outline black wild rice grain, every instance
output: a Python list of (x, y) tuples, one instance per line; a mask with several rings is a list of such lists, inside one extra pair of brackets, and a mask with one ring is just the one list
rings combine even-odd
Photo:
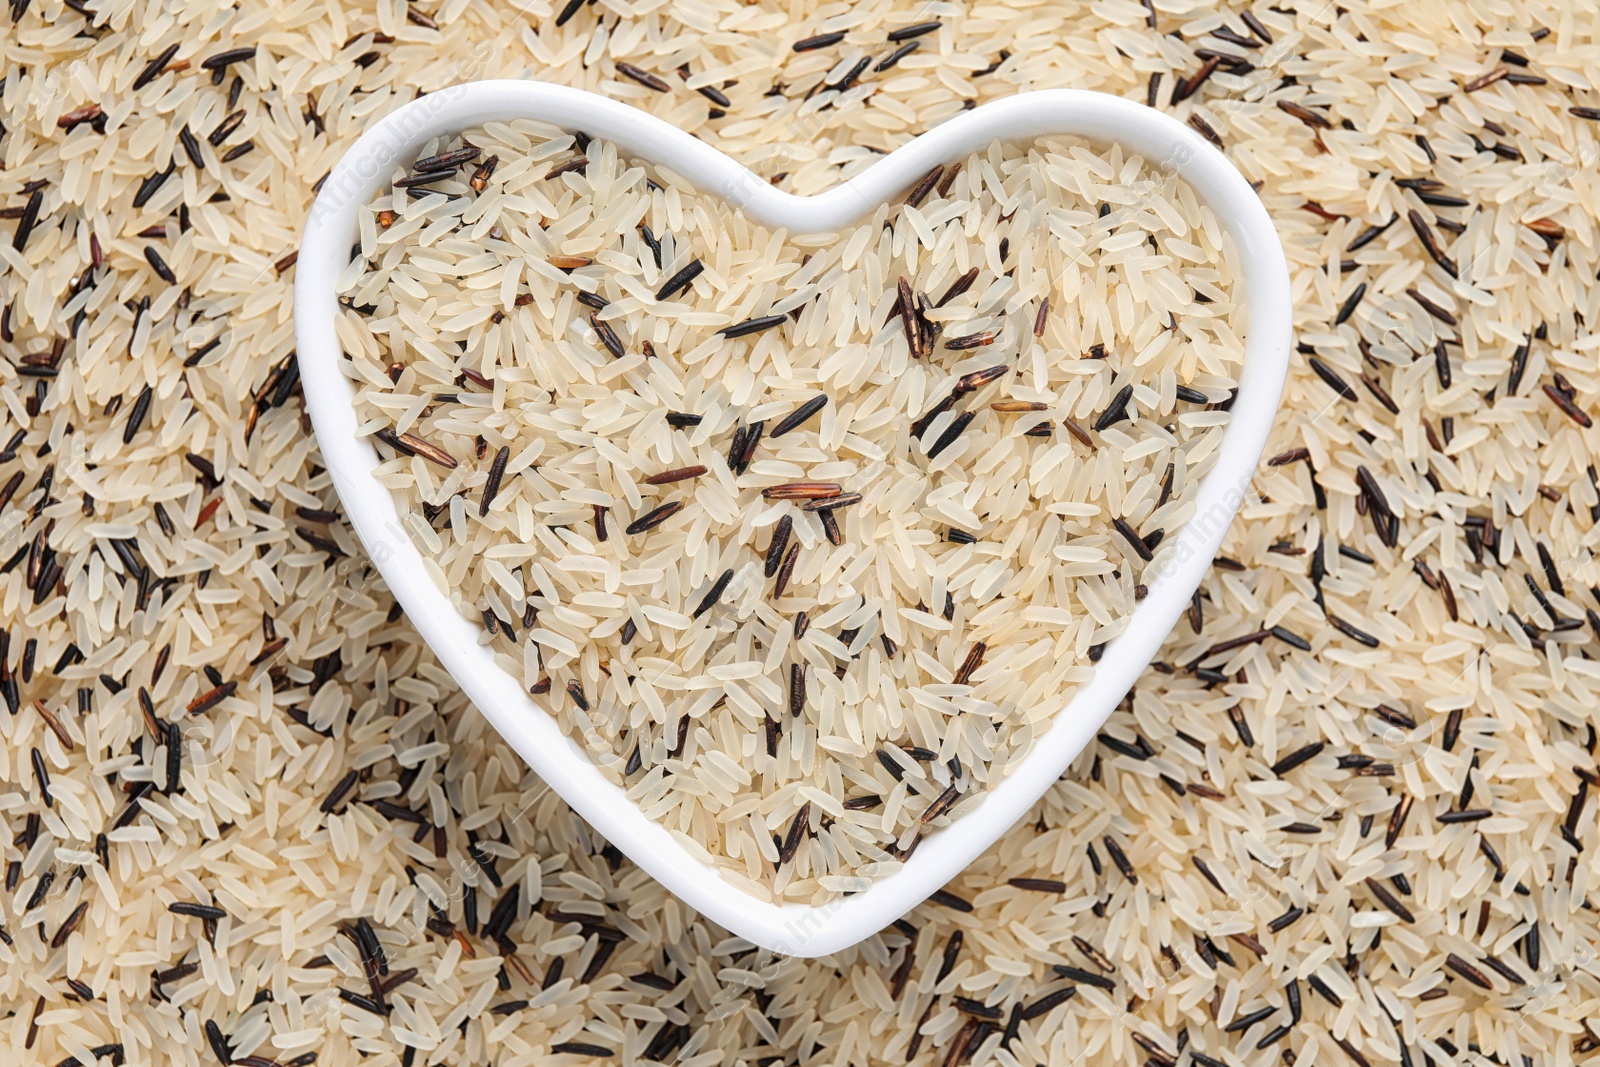
[(1407, 794), (1403, 794), (1392, 814), (1388, 823), (1385, 840), (1385, 848), (1392, 848), (1399, 837), (1413, 804), (1413, 798)]
[[(1502, 976), (1514, 985), (1519, 986), (1527, 985), (1526, 979), (1511, 967), (1494, 955), (1484, 955), (1479, 958), (1481, 963)], [(1480, 927), (1479, 936), (1483, 933)]]
[(77, 928), (87, 910), (89, 902), (83, 900), (69, 915), (59, 928), (50, 941), (50, 948), (54, 949), (62, 946)]
[(1358, 286), (1339, 308), (1334, 321), (1334, 325), (1341, 325), (1350, 318), (1366, 293), (1367, 284), (1363, 282)]
[(806, 802), (799, 810), (790, 825), (781, 848), (778, 863), (782, 865), (792, 862), (798, 850), (806, 831), (810, 813), (810, 803)]
[(1272, 1016), (1278, 1009), (1272, 1006), (1267, 1006), (1236, 1017), (1231, 1023), (1224, 1027), (1224, 1033), (1235, 1033), (1247, 1030), (1252, 1026)]
[(1413, 718), (1400, 710), (1384, 704), (1378, 704), (1374, 710), (1375, 714), (1394, 725), (1407, 729), (1414, 729), (1417, 724)]
[(29, 913), (39, 906), (46, 898), (50, 889), (56, 878), (56, 872), (52, 869), (47, 869), (41, 874), (35, 887), (21, 911), (22, 916)]
[(974, 643), (967, 655), (953, 677), (953, 683), (959, 685), (966, 685), (970, 684), (972, 676), (982, 664), (988, 647), (985, 642), (980, 641)]
[(1326, 742), (1318, 742), (1310, 743), (1282, 758), (1272, 766), (1271, 770), (1276, 775), (1281, 777), (1291, 771), (1319, 755), (1326, 747)]
[(319, 806), (319, 810), (325, 814), (334, 813), (354, 788), (358, 781), (359, 771), (351, 770), (340, 779)]
[(843, 40), (846, 35), (845, 31), (834, 31), (805, 38), (795, 42), (792, 48), (795, 53), (815, 50), (828, 47), (838, 43)]
[(1255, 1046), (1257, 1050), (1263, 1049), (1281, 1040), (1291, 1032), (1291, 1024), (1285, 1023), (1274, 1028), (1263, 1036)]
[(748, 425), (737, 453), (737, 461), (733, 467), (735, 475), (743, 475), (752, 461), (757, 446), (762, 438), (765, 424), (764, 419)]
[(737, 475), (741, 457), (743, 453), (745, 441), (749, 431), (747, 427), (741, 426), (735, 428), (734, 434), (727, 458), (727, 466)]
[(581, 710), (586, 711), (590, 710), (590, 704), (579, 681), (574, 679), (567, 682), (566, 689), (568, 695)]
[[(967, 292), (979, 275), (979, 267), (972, 267), (953, 282), (936, 304), (935, 307), (942, 307)], [(947, 176), (954, 176), (955, 170), (948, 172)]]
[(1493, 984), (1482, 972), (1454, 953), (1448, 953), (1444, 965), (1472, 984), (1489, 991), (1493, 991)]
[(144, 246), (144, 258), (159, 277), (168, 284), (176, 284), (176, 276), (157, 250), (152, 246)]
[(1586, 429), (1591, 428), (1593, 424), (1591, 417), (1569, 397), (1554, 385), (1546, 383), (1541, 386), (1542, 390), (1561, 412), (1578, 425)]
[(1417, 188), (1413, 190), (1418, 199), (1429, 206), (1455, 208), (1462, 208), (1471, 206), (1471, 202), (1461, 197), (1435, 192), (1425, 188)]
[(191, 715), (197, 715), (205, 713), (218, 705), (223, 700), (233, 695), (237, 688), (237, 681), (228, 681), (215, 687), (197, 697), (186, 706), (187, 713)]
[(1147, 562), (1153, 559), (1153, 554), (1137, 531), (1124, 519), (1120, 517), (1114, 517), (1112, 521), (1114, 527), (1117, 531), (1133, 549), (1136, 555), (1142, 560)]
[(911, 425), (911, 437), (920, 439), (926, 432), (938, 415), (943, 413), (953, 407), (956, 399), (954, 395), (947, 397), (931, 408)]
[(969, 914), (973, 909), (973, 905), (965, 899), (947, 890), (940, 889), (929, 895), (928, 901), (953, 910)]
[(203, 1027), (208, 1044), (213, 1054), (221, 1064), (228, 1065), (234, 1062), (231, 1045), (223, 1034), (218, 1024), (213, 1020), (207, 1019)]
[(1136, 871), (1119, 844), (1110, 835), (1106, 835), (1101, 838), (1114, 864), (1130, 884), (1137, 885), (1139, 881)]
[(1507, 395), (1515, 395), (1519, 390), (1521, 382), (1525, 372), (1530, 346), (1530, 341), (1524, 341), (1513, 351), (1510, 373), (1508, 378)]
[(1110, 978), (1067, 964), (1054, 964), (1051, 970), (1058, 976), (1079, 983), (1106, 990), (1115, 990), (1115, 982)]
[(942, 24), (937, 20), (930, 20), (903, 27), (890, 32), (887, 36), (887, 40), (896, 43), (913, 39), (936, 31)]
[(1273, 456), (1267, 460), (1267, 465), (1273, 467), (1281, 466), (1305, 460), (1310, 457), (1309, 450), (1303, 447), (1297, 447), (1285, 451)]
[(953, 398), (960, 398), (985, 386), (1001, 378), (1010, 368), (1004, 365), (1000, 365), (971, 372), (964, 375), (957, 380), (952, 389)]
[(830, 400), (826, 394), (819, 394), (799, 406), (775, 425), (768, 436), (772, 439), (780, 437), (797, 428), (824, 408)]
[(652, 253), (652, 260), (658, 269), (663, 266), (661, 244), (649, 226), (641, 224), (639, 230), (641, 238)]
[(469, 181), (469, 186), (476, 192), (483, 192), (492, 176), (499, 162), (499, 155), (492, 155), (475, 169)]
[(1077, 422), (1069, 417), (1065, 417), (1061, 422), (1075, 440), (1087, 447), (1094, 447), (1093, 439), (1089, 435)]
[(394, 182), (395, 188), (410, 189), (419, 189), (456, 176), (455, 168), (443, 168), (438, 170), (428, 171), (417, 170)]
[(353, 992), (343, 987), (337, 987), (338, 996), (344, 1001), (381, 1018), (389, 1013), (386, 1008), (375, 1000), (367, 996)]
[(1359, 629), (1332, 613), (1325, 613), (1327, 620), (1338, 630), (1346, 636), (1370, 648), (1376, 648), (1380, 646), (1380, 641), (1374, 636)]
[(730, 568), (726, 570), (721, 574), (702, 600), (693, 611), (691, 617), (697, 619), (706, 613), (720, 601), (734, 575), (734, 570)]
[(1364, 880), (1369, 890), (1383, 907), (1406, 923), (1415, 924), (1415, 917), (1407, 907), (1384, 885), (1373, 878), (1368, 878)]
[(674, 469), (657, 473), (646, 478), (643, 484), (654, 485), (669, 484), (697, 478), (707, 473), (707, 468), (703, 465), (694, 465), (687, 467)]
[(871, 62), (870, 57), (863, 56), (836, 82), (824, 86), (825, 90), (840, 92), (847, 90), (853, 85)]
[(782, 561), (784, 551), (792, 534), (793, 517), (787, 514), (780, 518), (774, 529), (764, 560), (763, 570), (765, 577), (770, 578), (775, 575)]
[(804, 665), (797, 662), (790, 665), (790, 681), (788, 693), (788, 708), (792, 717), (798, 717), (804, 708), (806, 693), (806, 678)]
[(1076, 995), (1077, 991), (1076, 986), (1067, 986), (1039, 998), (1023, 1008), (1021, 1014), (1022, 1020), (1031, 1020), (1042, 1016), (1064, 1003)]
[(589, 316), (589, 322), (596, 335), (613, 358), (620, 359), (624, 357), (626, 353), (625, 347), (613, 328), (599, 318), (598, 313), (591, 312)]
[(669, 299), (681, 292), (687, 290), (692, 283), (704, 270), (704, 265), (701, 260), (695, 259), (672, 275), (657, 291), (655, 296), (658, 301)]
[(1506, 76), (1509, 72), (1507, 66), (1501, 65), (1467, 82), (1463, 87), (1463, 92), (1472, 93), (1493, 84)]
[(1310, 651), (1312, 646), (1310, 642), (1279, 625), (1275, 625), (1268, 630), (1272, 636), (1301, 651)]
[(1152, 753), (1135, 745), (1124, 741), (1107, 732), (1102, 731), (1097, 736), (1098, 741), (1117, 753), (1139, 761), (1143, 761), (1149, 759)]
[[(208, 143), (214, 148), (219, 147), (243, 122), (246, 114), (242, 108), (228, 113), (207, 136)], [(397, 185), (403, 184), (397, 181)]]
[(1271, 45), (1275, 40), (1272, 35), (1254, 12), (1247, 8), (1240, 10), (1240, 17), (1252, 34), (1265, 44)]
[[(940, 164), (924, 174), (905, 196), (905, 203), (918, 208), (944, 174), (944, 165)], [(907, 314), (906, 309), (911, 306), (908, 283), (902, 277), (899, 281), (900, 306), (899, 313), (903, 315)], [(906, 324), (908, 331), (912, 326), (908, 318)]]
[(1366, 246), (1389, 229), (1399, 217), (1398, 213), (1392, 213), (1390, 218), (1387, 222), (1370, 226), (1363, 230), (1344, 250), (1348, 253), (1352, 253)]
[(721, 329), (717, 332), (722, 336), (728, 338), (738, 338), (770, 329), (781, 324), (786, 320), (786, 316), (781, 314), (752, 318)]
[(564, 1054), (588, 1057), (610, 1058), (616, 1055), (615, 1051), (606, 1047), (584, 1042), (568, 1041), (555, 1043), (550, 1046), (552, 1054)]
[(1174, 89), (1170, 103), (1176, 104), (1192, 96), (1209, 78), (1215, 71), (1220, 64), (1220, 60), (1214, 57), (1205, 61), (1197, 73), (1191, 78), (1180, 78)]
[(176, 901), (168, 904), (168, 910), (172, 913), (189, 917), (205, 919), (220, 920), (227, 917), (227, 913), (224, 909), (210, 905), (184, 901)]
[(1191, 113), (1187, 120), (1188, 124), (1203, 136), (1208, 141), (1220, 150), (1224, 147), (1221, 138), (1206, 120), (1198, 113)]
[(169, 795), (177, 790), (180, 783), (182, 760), (182, 739), (180, 723), (173, 721), (168, 723), (166, 731), (166, 781), (163, 792)]
[(154, 81), (166, 68), (181, 46), (181, 41), (170, 45), (149, 62), (141, 71), (131, 85), (132, 91), (136, 92)]
[(844, 493), (830, 497), (810, 500), (800, 505), (801, 510), (807, 512), (826, 512), (830, 515), (836, 510), (848, 507), (861, 502), (863, 496), (859, 493)]
[(926, 453), (928, 459), (932, 460), (957, 440), (961, 434), (975, 417), (975, 412), (967, 411), (957, 416), (945, 429)]
[(411, 167), (413, 173), (426, 173), (446, 170), (458, 167), (475, 159), (481, 154), (481, 150), (469, 144), (417, 160)]
[(1022, 877), (1009, 879), (1007, 884), (1014, 888), (1028, 891), (1052, 894), (1064, 894), (1067, 890), (1066, 883), (1058, 880)]
[(50, 789), (50, 777), (42, 756), (37, 747), (31, 749), (31, 761), (36, 782), (46, 806), (53, 807), (54, 799)]
[(1359, 400), (1358, 396), (1350, 385), (1334, 370), (1315, 356), (1308, 358), (1309, 365), (1319, 378), (1345, 400), (1354, 402)]
[(1457, 265), (1446, 255), (1425, 219), (1418, 211), (1412, 209), (1407, 212), (1408, 220), (1430, 258), (1454, 279), (1460, 276)]
[(987, 1019), (1001, 1019), (1004, 1011), (998, 1006), (989, 1005), (975, 999), (957, 995), (951, 997), (951, 1004), (956, 1010), (965, 1014)]
[(680, 501), (669, 501), (655, 508), (626, 527), (625, 532), (630, 535), (642, 534), (666, 521), (683, 508), (684, 504)]
[(616, 61), (615, 66), (617, 72), (655, 91), (662, 93), (669, 93), (671, 88), (670, 84), (663, 79), (632, 64), (622, 61)]
[[(133, 207), (138, 208), (143, 208), (171, 175), (175, 168), (175, 164), (170, 162), (165, 171), (159, 171), (145, 178), (138, 187), (133, 198)], [(140, 236), (145, 236), (148, 231), (141, 232)]]
[(921, 824), (926, 824), (935, 820), (944, 815), (954, 804), (959, 797), (960, 787), (956, 783), (952, 783), (926, 808), (920, 818)]
[(1557, 595), (1564, 596), (1566, 591), (1549, 548), (1543, 540), (1537, 540), (1535, 548), (1548, 584)]
[(13, 247), (16, 251), (23, 251), (38, 220), (42, 206), (43, 190), (36, 189), (30, 195), (25, 205), (14, 234)]
[(965, 351), (987, 346), (995, 342), (997, 331), (989, 330), (961, 337), (948, 339), (944, 343), (944, 349), (952, 351)]
[(153, 977), (157, 985), (166, 985), (190, 976), (198, 972), (200, 968), (199, 962), (188, 962), (179, 964), (168, 969), (155, 972)]
[(920, 50), (920, 41), (910, 41), (895, 49), (878, 62), (873, 70), (880, 73), (892, 69), (906, 56)]
[(1133, 393), (1133, 385), (1126, 385), (1115, 395), (1110, 403), (1093, 424), (1093, 428), (1096, 432), (1100, 432), (1120, 421), (1127, 418), (1127, 409)]
[(796, 564), (800, 546), (797, 542), (790, 545), (778, 570), (772, 593), (773, 600), (782, 596), (792, 576)]
[(213, 71), (225, 68), (230, 65), (237, 63), (247, 62), (255, 58), (257, 51), (256, 46), (247, 46), (226, 50), (212, 55), (200, 61), (201, 69)]

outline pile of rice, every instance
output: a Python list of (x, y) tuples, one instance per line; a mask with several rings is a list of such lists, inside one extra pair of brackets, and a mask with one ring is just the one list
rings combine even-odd
[(1168, 563), (1226, 424), (1240, 354), (1231, 245), (1188, 187), (1134, 159), (1064, 143), (1000, 146), (938, 171), (846, 233), (773, 235), (667, 173), (620, 160), (615, 149), (525, 119), (424, 146), (420, 161), (360, 215), (360, 254), (341, 278), (340, 336), (358, 387), (358, 414), (393, 458), (380, 467), (435, 582), (496, 646), (502, 666), (551, 703), (563, 726), (645, 811), (756, 896), (822, 903), (899, 867), (928, 831), (962, 815), (1048, 725), (1143, 595), (1142, 577)]
[[(329, 4), (31, 0), (4, 13), (0, 144), (0, 701), (0, 1045), (9, 1063), (461, 1064), (1152, 1064), (1156, 1066), (1592, 1064), (1600, 1045), (1595, 629), (1595, 335), (1600, 312), (1600, 36), (1582, 6), (1563, 2), (1292, 0), (1217, 8), (1161, 0), (1027, 6), (682, 4)], [(317, 182), (368, 122), (417, 94), (479, 76), (532, 76), (603, 90), (668, 118), (798, 193), (824, 188), (971, 103), (1043, 86), (1102, 89), (1149, 102), (1215, 135), (1279, 222), (1293, 272), (1299, 343), (1274, 450), (1194, 607), (1099, 740), (1023, 823), (902, 924), (826, 961), (778, 959), (701, 922), (572, 817), (465, 704), (388, 597), (350, 536), (302, 418), (288, 301), (299, 228)]]

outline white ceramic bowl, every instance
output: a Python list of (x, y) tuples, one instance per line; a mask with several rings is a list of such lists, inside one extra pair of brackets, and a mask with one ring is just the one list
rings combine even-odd
[[(822, 956), (853, 945), (894, 921), (954, 876), (1021, 818), (1087, 744), (1154, 655), (1196, 589), (1249, 486), (1276, 411), (1287, 366), (1292, 313), (1286, 264), (1274, 227), (1255, 193), (1224, 156), (1191, 129), (1158, 111), (1118, 97), (1083, 91), (1055, 90), (1026, 93), (978, 107), (909, 142), (849, 181), (815, 197), (785, 194), (712, 147), (644, 112), (588, 92), (535, 82), (485, 81), (445, 89), (400, 108), (364, 134), (333, 169), (310, 213), (299, 255), (294, 306), (299, 365), (317, 437), (349, 520), (407, 615), (475, 705), (538, 775), (612, 843), (705, 917), (760, 946), (796, 956)], [(1072, 133), (1100, 143), (1114, 142), (1178, 172), (1219, 217), (1238, 247), (1249, 310), (1244, 368), (1220, 456), (1199, 491), (1195, 517), (1182, 528), (1176, 562), (1153, 579), (1126, 632), (1108, 644), (1092, 680), (1080, 688), (1032, 750), (976, 809), (929, 838), (899, 872), (876, 881), (867, 891), (818, 907), (760, 902), (727, 882), (649, 819), (563, 734), (555, 719), (478, 645), (478, 626), (461, 617), (426, 574), (420, 552), (402, 532), (394, 498), (370, 473), (379, 460), (369, 441), (357, 438), (352, 384), (340, 370), (334, 285), (355, 241), (357, 210), (431, 139), (492, 120), (531, 117), (613, 142), (625, 153), (660, 164), (740, 207), (758, 223), (795, 232), (837, 231), (907, 188), (936, 164), (957, 160), (993, 141)]]

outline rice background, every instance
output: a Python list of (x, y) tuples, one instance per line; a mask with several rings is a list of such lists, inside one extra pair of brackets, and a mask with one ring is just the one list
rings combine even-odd
[[(1600, 40), (1585, 4), (1294, 2), (1252, 9), (1273, 42), (1256, 49), (1237, 10), (1159, 1), (1014, 6), (642, 4), (551, 5), (75, 4), (34, 0), (0, 16), (0, 199), (3, 266), (0, 383), (0, 625), (6, 629), (1, 736), (0, 1042), (9, 1064), (126, 1063), (511, 1064), (552, 1062), (797, 1063), (1457, 1064), (1560, 1065), (1600, 1060), (1595, 775), (1594, 430), (1600, 146)], [(316, 182), (366, 124), (416, 94), (479, 76), (537, 77), (605, 91), (678, 123), (798, 193), (824, 187), (968, 104), (1028, 88), (1091, 87), (1144, 99), (1157, 72), (1156, 103), (1211, 129), (1278, 219), (1293, 273), (1298, 342), (1274, 449), (1308, 454), (1262, 470), (1188, 623), (1035, 815), (900, 926), (826, 961), (774, 958), (698, 920), (586, 829), (473, 714), (411, 631), (342, 523), (296, 396), (289, 297), (298, 229)], [(944, 26), (884, 72), (888, 30), (938, 18)], [(246, 44), (259, 49), (213, 84), (201, 60)], [(1220, 61), (1190, 97), (1172, 98), (1217, 53), (1246, 57), (1252, 69)], [(619, 71), (619, 60), (666, 79), (664, 94)], [(833, 30), (842, 41), (795, 54), (794, 42)], [(1311, 639), (1304, 650), (1269, 634), (1275, 624)], [(390, 1014), (368, 1011), (376, 983)]]

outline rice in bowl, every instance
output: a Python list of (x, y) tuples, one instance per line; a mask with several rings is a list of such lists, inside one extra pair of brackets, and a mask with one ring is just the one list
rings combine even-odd
[(380, 469), (436, 582), (526, 685), (642, 809), (749, 893), (817, 904), (897, 868), (927, 831), (967, 812), (1062, 708), (1171, 553), (1226, 426), (1241, 349), (1233, 252), (1216, 220), (1179, 179), (1114, 146), (1100, 151), (1069, 139), (1002, 144), (936, 171), (846, 233), (770, 233), (668, 172), (622, 159), (613, 146), (523, 119), (436, 144), (363, 211), (338, 323), (363, 425), (389, 456)]

